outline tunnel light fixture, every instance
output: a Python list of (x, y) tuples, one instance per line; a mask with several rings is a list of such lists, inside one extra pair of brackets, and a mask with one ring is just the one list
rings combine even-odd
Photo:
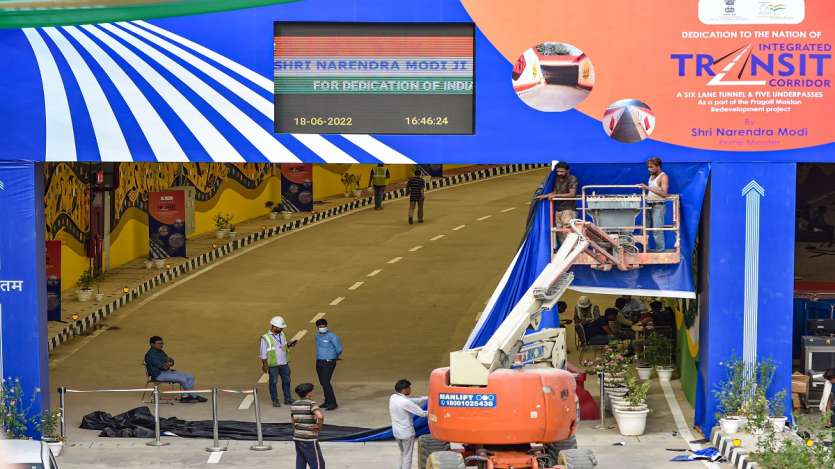
[(80, 318), (79, 314), (75, 313), (70, 316), (70, 317), (72, 321), (76, 321), (80, 319)]

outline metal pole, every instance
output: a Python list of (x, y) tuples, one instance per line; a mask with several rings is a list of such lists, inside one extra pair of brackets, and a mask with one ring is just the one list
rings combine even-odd
[(605, 397), (604, 375), (601, 371), (599, 374), (598, 372), (600, 401), (599, 402), (600, 420), (599, 424), (594, 426), (593, 429), (608, 429), (612, 427), (607, 426), (605, 422)]
[(224, 451), (227, 449), (220, 446), (219, 441), (218, 416), (218, 398), (218, 391), (216, 387), (213, 387), (211, 397), (212, 410), (213, 432), (213, 446), (205, 449), (209, 452), (217, 452)]
[(159, 407), (160, 396), (158, 384), (155, 384), (153, 389), (154, 411), (155, 437), (154, 441), (146, 443), (146, 445), (158, 447), (170, 445), (168, 442), (161, 442), (160, 437)]
[(263, 440), (262, 425), (260, 410), (259, 395), (258, 397), (257, 388), (253, 388), (252, 393), (254, 401), (255, 422), (256, 426), (257, 440), (257, 444), (250, 447), (251, 450), (256, 451), (265, 451), (273, 449), (270, 445), (265, 445)]
[(65, 404), (66, 388), (62, 386), (58, 388), (59, 400), (59, 414), (60, 418), (59, 425), (59, 434), (61, 438), (61, 441), (65, 441), (66, 437), (65, 409)]

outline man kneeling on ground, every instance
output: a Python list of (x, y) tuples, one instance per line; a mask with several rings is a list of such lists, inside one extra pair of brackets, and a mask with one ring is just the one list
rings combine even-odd
[[(160, 382), (174, 382), (180, 384), (183, 390), (189, 390), (193, 389), (195, 380), (193, 374), (176, 371), (172, 368), (174, 364), (174, 360), (167, 355), (163, 350), (164, 345), (162, 337), (157, 336), (152, 336), (149, 341), (150, 347), (144, 358), (147, 374), (152, 380)], [(180, 401), (186, 403), (207, 402), (206, 398), (193, 394), (184, 394)]]

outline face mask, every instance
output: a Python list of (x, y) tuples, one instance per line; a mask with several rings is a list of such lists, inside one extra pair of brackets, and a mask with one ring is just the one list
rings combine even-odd
[(328, 332), (328, 328), (326, 327), (319, 327), (318, 329), (319, 333), (321, 333), (323, 334)]

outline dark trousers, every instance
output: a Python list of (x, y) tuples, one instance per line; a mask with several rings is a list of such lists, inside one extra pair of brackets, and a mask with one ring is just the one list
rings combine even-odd
[(294, 441), (296, 452), (296, 469), (325, 469), (325, 463), (320, 446), (318, 441)]
[(320, 384), (322, 387), (325, 399), (323, 406), (336, 406), (337, 402), (331, 382), (332, 377), (334, 373), (336, 365), (336, 360), (316, 360), (316, 370)]
[(278, 377), (281, 377), (283, 395), (285, 401), (292, 401), (291, 390), (291, 378), (289, 365), (280, 365), (268, 368), (269, 382), (268, 386), (272, 402), (278, 400), (277, 385)]
[(374, 198), (375, 208), (380, 209), (382, 205), (383, 200), (386, 187), (385, 185), (379, 186), (374, 184)]
[(413, 214), (416, 207), (417, 207), (418, 221), (422, 221), (424, 217), (424, 199), (422, 198), (416, 201), (414, 200), (410, 200), (409, 209), (409, 220), (413, 220)]

